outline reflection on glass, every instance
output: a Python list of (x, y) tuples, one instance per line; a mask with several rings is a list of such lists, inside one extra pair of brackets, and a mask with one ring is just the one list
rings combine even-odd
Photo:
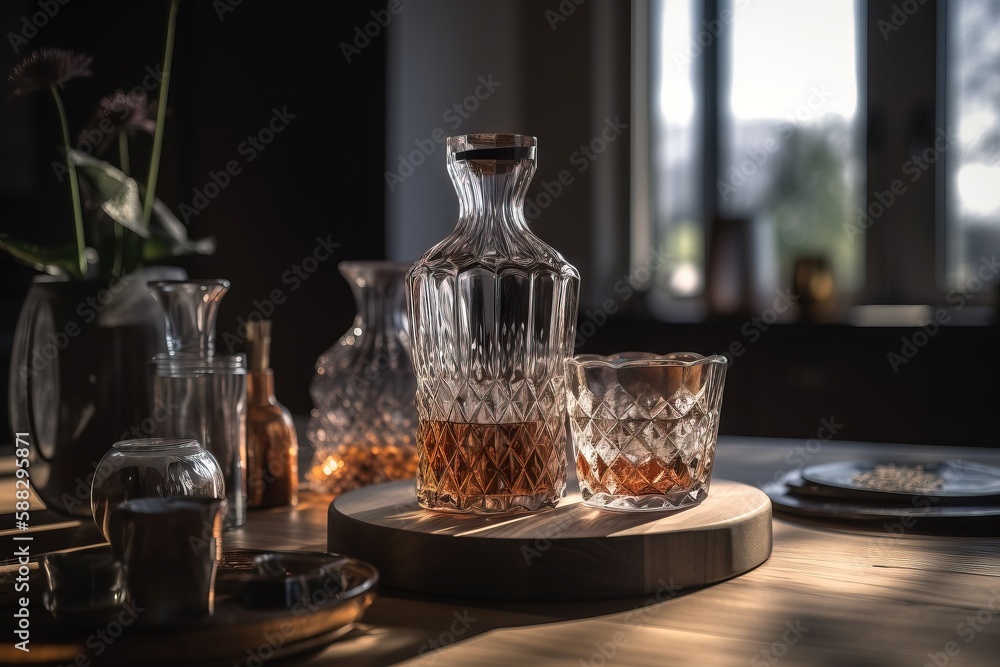
[(862, 146), (858, 112), (857, 45), (856, 4), (854, 0), (834, 0), (810, 4), (805, 12), (800, 0), (761, 0), (731, 3), (732, 18), (727, 30), (729, 49), (719, 58), (730, 85), (719, 92), (722, 129), (721, 162), (716, 185), (721, 216), (747, 220), (751, 226), (754, 280), (759, 298), (773, 299), (773, 290), (789, 285), (796, 260), (803, 257), (823, 257), (832, 270), (837, 292), (859, 291), (863, 283), (864, 237), (853, 238), (844, 231), (862, 206)]
[[(947, 124), (956, 145), (949, 146), (946, 155), (946, 199), (947, 213), (945, 225), (946, 271), (946, 288), (974, 289), (977, 272), (983, 264), (983, 256), (989, 257), (1000, 249), (1000, 0), (951, 0), (947, 5)], [(995, 271), (990, 281), (996, 281)]]

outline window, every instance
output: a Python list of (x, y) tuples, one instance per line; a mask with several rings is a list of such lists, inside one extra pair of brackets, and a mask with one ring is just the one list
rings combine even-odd
[[(634, 5), (635, 30), (646, 38), (636, 40), (635, 103), (647, 105), (648, 154), (633, 150), (633, 170), (648, 170), (648, 187), (633, 192), (633, 265), (651, 252), (670, 256), (648, 285), (651, 309), (663, 319), (698, 320), (707, 316), (757, 310), (787, 289), (829, 304), (827, 315), (844, 321), (857, 304), (943, 304), (958, 291), (971, 304), (994, 304), (998, 272), (988, 259), (1000, 249), (1000, 0), (898, 3), (881, 0), (827, 0), (821, 3), (778, 0), (639, 0)], [(927, 310), (910, 310), (918, 320)], [(805, 271), (813, 280), (799, 281)]]
[(1000, 0), (951, 0), (945, 7), (944, 34), (947, 51), (944, 89), (945, 115), (956, 134), (956, 143), (946, 156), (945, 281), (948, 288), (975, 287), (985, 251), (1000, 248)]

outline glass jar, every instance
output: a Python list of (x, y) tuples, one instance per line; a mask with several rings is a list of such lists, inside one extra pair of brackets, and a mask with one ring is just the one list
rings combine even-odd
[(417, 381), (416, 404), (419, 415), (417, 491), (418, 504), (429, 509), (487, 514), (537, 510), (555, 506), (566, 491), (565, 364), (573, 351), (579, 295), (579, 272), (556, 251), (529, 230), (523, 214), (523, 201), (536, 164), (536, 138), (511, 134), (471, 134), (447, 139), (447, 166), (460, 201), (460, 215), (454, 231), (415, 262), (406, 278), (412, 354)]
[(247, 502), (246, 479), (246, 432), (247, 386), (246, 364), (243, 355), (221, 356), (202, 358), (166, 354), (155, 357), (153, 384), (153, 412), (157, 425), (156, 433), (158, 437), (191, 439), (203, 445), (211, 453), (223, 471), (228, 501), (225, 520), (226, 529), (245, 524)]
[(155, 356), (151, 361), (152, 383), (152, 417), (157, 437), (194, 439), (212, 454), (223, 471), (227, 497), (225, 527), (229, 529), (245, 524), (247, 502), (246, 479), (246, 460), (247, 365), (244, 355), (217, 354), (215, 348), (215, 328), (218, 308), (230, 285), (226, 279), (193, 279), (180, 281), (156, 281), (148, 284), (148, 289), (162, 309), (165, 319), (167, 352)]
[(144, 438), (116, 442), (102, 458), (95, 471), (91, 492), (91, 510), (98, 527), (114, 548), (121, 543), (121, 526), (115, 515), (115, 508), (118, 503), (135, 498), (181, 496), (224, 498), (227, 493), (222, 469), (213, 455), (193, 439)]

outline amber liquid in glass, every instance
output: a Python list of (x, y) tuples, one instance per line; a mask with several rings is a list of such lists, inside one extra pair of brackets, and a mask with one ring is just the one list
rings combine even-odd
[[(631, 463), (623, 454), (614, 459), (609, 467), (599, 456), (595, 466), (591, 466), (582, 453), (578, 453), (576, 459), (577, 471), (583, 486), (598, 494), (639, 496), (649, 494), (663, 494), (673, 491), (689, 491), (693, 486), (694, 478), (688, 465), (678, 456), (668, 461), (654, 457), (640, 464)], [(609, 470), (615, 475), (607, 475)]]
[(557, 452), (541, 421), (488, 424), (425, 420), (420, 420), (417, 435), (420, 465), (418, 472), (418, 502), (427, 509), (466, 511), (474, 509), (496, 512), (513, 512), (536, 507), (540, 502), (546, 506), (554, 506), (561, 493)]

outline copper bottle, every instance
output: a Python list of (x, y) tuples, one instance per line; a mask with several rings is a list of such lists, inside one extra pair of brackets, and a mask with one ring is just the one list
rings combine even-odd
[(249, 360), (247, 379), (248, 404), (246, 421), (248, 466), (247, 476), (248, 504), (252, 509), (296, 505), (298, 493), (297, 436), (290, 412), (275, 399), (273, 370), (269, 366), (269, 357), (271, 337), (271, 322), (266, 320), (248, 325), (247, 349)]

